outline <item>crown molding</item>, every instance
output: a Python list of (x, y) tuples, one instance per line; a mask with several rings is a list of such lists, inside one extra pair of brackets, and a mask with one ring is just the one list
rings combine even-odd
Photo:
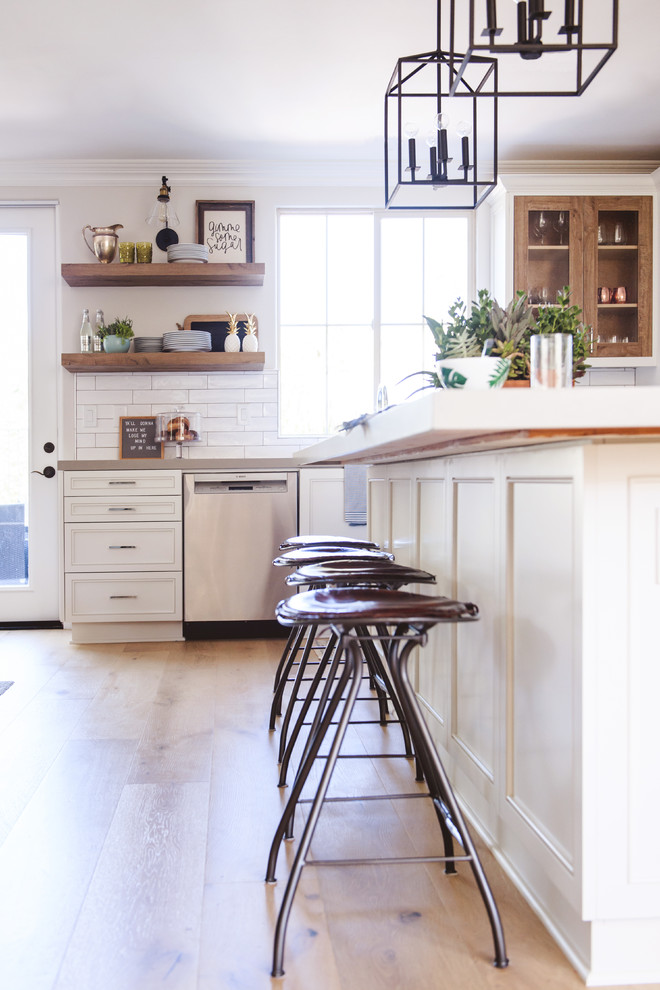
[[(383, 180), (383, 170), (381, 161), (313, 161), (299, 162), (243, 160), (137, 159), (98, 160), (94, 159), (42, 159), (44, 160), (0, 161), (0, 186), (153, 186), (163, 173), (177, 186), (223, 186), (236, 188), (262, 186), (289, 187), (323, 187), (327, 186), (380, 188)], [(583, 175), (588, 174), (651, 175), (660, 165), (658, 160), (557, 160), (551, 161), (529, 160), (499, 161), (499, 175)]]
[(601, 160), (516, 160), (499, 162), (499, 171), (500, 175), (513, 174), (578, 174), (652, 174), (660, 165), (660, 160)]
[(38, 185), (83, 186), (109, 185), (118, 186), (152, 185), (164, 174), (177, 186), (193, 185), (240, 186), (380, 186), (382, 182), (382, 163), (371, 161), (345, 161), (299, 162), (232, 160), (171, 160), (123, 159), (113, 160), (71, 159), (48, 160), (0, 161), (0, 185), (32, 186)]

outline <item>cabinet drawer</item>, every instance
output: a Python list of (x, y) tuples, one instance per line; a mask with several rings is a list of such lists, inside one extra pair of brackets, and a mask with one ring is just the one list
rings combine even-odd
[(150, 520), (157, 521), (164, 520), (181, 521), (182, 497), (175, 495), (166, 495), (154, 497), (144, 496), (128, 497), (113, 494), (106, 497), (64, 497), (64, 522), (82, 521), (87, 522), (109, 522), (122, 524), (134, 520)]
[(85, 571), (96, 570), (111, 571), (150, 570), (180, 570), (182, 565), (182, 536), (181, 523), (146, 523), (131, 525), (119, 525), (111, 523), (87, 523), (77, 524), (69, 523), (65, 525), (65, 571)]
[(76, 471), (64, 473), (64, 496), (83, 494), (115, 494), (126, 497), (133, 493), (148, 495), (181, 495), (181, 472), (165, 470), (136, 471), (128, 470), (119, 470), (115, 471)]
[(182, 577), (179, 572), (157, 574), (124, 573), (111, 576), (92, 574), (67, 574), (65, 584), (66, 621), (79, 622), (182, 620)]

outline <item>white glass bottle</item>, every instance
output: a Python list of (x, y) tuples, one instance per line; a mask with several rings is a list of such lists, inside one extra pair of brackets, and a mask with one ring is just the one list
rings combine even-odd
[(98, 309), (95, 316), (94, 328), (93, 347), (94, 352), (103, 352), (103, 334), (99, 335), (99, 330), (105, 330), (105, 324), (103, 310)]
[(80, 334), (80, 349), (82, 353), (87, 353), (92, 351), (93, 343), (92, 345), (93, 336), (92, 327), (90, 321), (88, 309), (84, 309), (83, 312)]

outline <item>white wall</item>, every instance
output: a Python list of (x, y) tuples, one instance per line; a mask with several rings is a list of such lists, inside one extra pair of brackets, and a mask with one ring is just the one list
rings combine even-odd
[[(119, 167), (102, 177), (100, 171), (90, 180), (63, 179), (50, 183), (2, 186), (0, 200), (56, 200), (58, 204), (60, 262), (79, 263), (94, 262), (82, 236), (82, 227), (123, 223), (122, 240), (154, 240), (156, 231), (145, 223), (159, 189), (161, 176), (165, 171), (172, 189), (172, 200), (181, 222), (177, 230), (181, 242), (196, 242), (195, 200), (255, 200), (255, 261), (266, 264), (263, 287), (111, 287), (71, 288), (62, 279), (58, 351), (78, 351), (82, 309), (103, 309), (107, 321), (127, 315), (133, 319), (135, 334), (149, 336), (172, 330), (189, 314), (256, 313), (259, 324), (259, 344), (266, 356), (264, 373), (169, 375), (73, 375), (60, 370), (62, 403), (59, 458), (113, 459), (117, 456), (119, 415), (145, 415), (182, 405), (202, 413), (202, 442), (184, 451), (184, 456), (228, 457), (287, 456), (314, 438), (277, 438), (278, 390), (276, 324), (276, 212), (279, 207), (383, 207), (383, 191), (376, 187), (240, 186), (177, 179), (176, 171), (165, 166), (153, 169), (153, 177), (124, 178)], [(245, 423), (238, 420), (238, 405), (248, 405)], [(154, 245), (154, 261), (165, 262), (166, 256)], [(85, 427), (85, 410), (95, 423)]]

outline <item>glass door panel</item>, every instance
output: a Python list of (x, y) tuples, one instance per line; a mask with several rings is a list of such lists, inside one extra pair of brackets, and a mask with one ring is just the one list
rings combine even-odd
[(597, 238), (598, 242), (597, 287), (598, 326), (597, 343), (603, 345), (637, 344), (639, 337), (638, 301), (639, 297), (638, 274), (638, 215), (636, 211), (599, 210), (597, 216)]
[(569, 256), (569, 247), (571, 231), (570, 210), (530, 210), (528, 214), (528, 256), (527, 260), (528, 280), (527, 290), (529, 302), (533, 305), (542, 305), (555, 304), (557, 297), (557, 293), (570, 283)]
[(55, 207), (1, 206), (0, 211), (0, 319), (3, 330), (3, 347), (0, 365), (0, 393), (4, 399), (0, 443), (0, 623), (56, 622), (59, 614), (58, 509), (57, 483), (54, 469), (57, 458), (57, 380), (55, 226)]
[(3, 396), (3, 427), (0, 431), (0, 461), (3, 465), (0, 481), (0, 586), (25, 586), (28, 580), (29, 566), (28, 407), (27, 262), (28, 238), (26, 233), (0, 233), (0, 322), (4, 329), (3, 359), (0, 363), (0, 392)]

